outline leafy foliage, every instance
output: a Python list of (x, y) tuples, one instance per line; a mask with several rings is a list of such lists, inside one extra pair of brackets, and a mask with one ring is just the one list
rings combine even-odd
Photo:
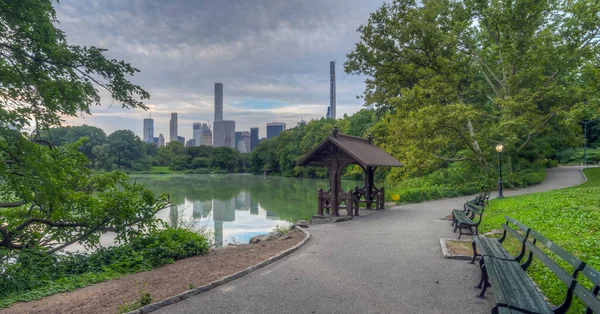
[[(600, 269), (600, 256), (597, 251), (600, 246), (600, 196), (600, 168), (583, 170), (589, 180), (585, 184), (572, 188), (500, 199), (491, 200), (485, 211), (484, 218), (480, 227), (481, 232), (486, 232), (492, 229), (497, 229), (504, 221), (504, 216), (509, 216), (538, 231), (549, 239), (583, 260), (595, 269)], [(532, 265), (532, 269), (528, 273), (555, 305), (561, 302), (567, 290), (563, 283), (538, 261)], [(571, 310), (578, 313), (584, 311), (582, 303), (577, 300)]]
[[(397, 182), (388, 182), (386, 189), (386, 197), (390, 202), (392, 194), (396, 194), (400, 195), (400, 202), (405, 203), (415, 203), (435, 199), (455, 197), (479, 193), (483, 190), (486, 191), (497, 189), (498, 172), (494, 169), (490, 168), (482, 168), (475, 164), (467, 164), (455, 163), (446, 168), (441, 169), (424, 176), (414, 178), (410, 178)], [(545, 178), (546, 173), (545, 168), (540, 165), (530, 165), (530, 166), (515, 172), (504, 173), (503, 186), (506, 188), (519, 188), (528, 186), (542, 182)]]
[(598, 3), (590, 0), (568, 1), (477, 1), (455, 2), (444, 0), (415, 1), (411, 0), (398, 0), (384, 5), (371, 15), (367, 24), (360, 26), (361, 40), (347, 56), (345, 72), (367, 76), (364, 98), (367, 104), (373, 104), (388, 114), (372, 129), (377, 142), (406, 164), (406, 173), (426, 174), (448, 161), (469, 160), (485, 166), (494, 158), (494, 145), (504, 143), (506, 153), (514, 159), (525, 158), (530, 160), (553, 153), (554, 149), (573, 141), (579, 131), (578, 120), (598, 115), (600, 71), (598, 60), (600, 49), (597, 30), (600, 20)]
[(15, 302), (35, 299), (48, 295), (75, 289), (92, 283), (96, 283), (128, 274), (152, 269), (186, 257), (205, 254), (209, 251), (210, 247), (207, 239), (190, 231), (169, 228), (161, 230), (156, 230), (135, 238), (123, 245), (107, 248), (101, 248), (90, 254), (78, 254), (68, 253), (49, 255), (34, 249), (24, 251), (17, 255), (12, 253), (2, 254), (2, 261), (5, 267), (0, 275), (0, 307), (5, 307)]
[[(97, 245), (101, 231), (113, 230), (121, 241), (139, 233), (155, 229), (156, 223), (153, 213), (167, 205), (167, 196), (156, 197), (139, 185), (129, 184), (123, 173), (92, 174), (88, 168), (89, 160), (85, 157), (94, 155), (112, 158), (118, 163), (125, 163), (126, 153), (113, 148), (127, 146), (123, 139), (131, 140), (131, 134), (124, 132), (105, 139), (114, 146), (89, 146), (104, 141), (105, 135), (100, 129), (84, 126), (76, 129), (89, 137), (89, 141), (79, 140), (65, 146), (56, 146), (41, 137), (51, 128), (60, 125), (63, 117), (89, 113), (92, 105), (101, 105), (100, 87), (125, 108), (146, 108), (142, 101), (150, 97), (148, 93), (127, 79), (139, 71), (126, 62), (106, 58), (103, 54), (106, 49), (69, 45), (63, 32), (56, 27), (59, 23), (51, 0), (0, 1), (0, 248), (11, 250), (34, 249), (51, 252), (78, 241), (87, 246)], [(25, 133), (26, 128), (33, 130), (30, 134)]]

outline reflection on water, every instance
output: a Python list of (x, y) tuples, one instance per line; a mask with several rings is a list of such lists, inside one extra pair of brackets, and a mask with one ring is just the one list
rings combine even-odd
[[(285, 178), (233, 174), (229, 175), (138, 175), (131, 178), (156, 193), (169, 193), (173, 206), (157, 213), (157, 217), (174, 227), (192, 227), (196, 229), (206, 228), (214, 233), (214, 242), (218, 247), (232, 243), (248, 243), (251, 237), (272, 231), (277, 225), (287, 225), (301, 219), (309, 219), (316, 211), (316, 191), (320, 188), (327, 188), (328, 180)], [(347, 190), (361, 183), (354, 181), (342, 181), (343, 188)]]

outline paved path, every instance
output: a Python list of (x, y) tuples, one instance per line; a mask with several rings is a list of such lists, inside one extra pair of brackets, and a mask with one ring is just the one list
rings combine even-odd
[[(455, 198), (400, 206), (376, 214), (358, 218), (350, 222), (315, 226), (309, 229), (313, 237), (307, 245), (288, 257), (240, 279), (208, 292), (161, 309), (159, 313), (345, 313), (489, 313), (493, 303), (493, 293), (488, 294), (488, 300), (481, 300), (474, 297), (477, 292), (473, 287), (479, 280), (479, 269), (463, 260), (447, 260), (442, 258), (439, 242), (440, 237), (455, 237), (448, 221), (438, 220), (453, 208), (458, 208), (471, 197)], [(548, 170), (547, 180), (540, 185), (516, 191), (506, 191), (505, 196), (543, 191), (576, 185), (584, 181), (578, 167), (561, 167)]]

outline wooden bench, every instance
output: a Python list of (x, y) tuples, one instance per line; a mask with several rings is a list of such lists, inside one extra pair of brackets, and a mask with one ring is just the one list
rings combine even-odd
[[(528, 237), (531, 230), (530, 228), (515, 220), (507, 216), (505, 216), (506, 223), (502, 224), (503, 232), (503, 236), (499, 239), (477, 235), (473, 235), (472, 243), (473, 251), (473, 257), (470, 264), (473, 264), (477, 256), (485, 255), (500, 259), (504, 259), (520, 261), (524, 257), (526, 249), (525, 242)], [(518, 256), (514, 257), (504, 248), (502, 244), (507, 237), (508, 233), (509, 234), (521, 243), (521, 250)], [(514, 225), (517, 229), (512, 228), (511, 225)], [(477, 253), (478, 249), (480, 253)]]
[[(467, 202), (463, 205), (463, 209), (462, 210), (458, 209), (454, 209), (452, 212), (452, 217), (456, 216), (461, 211), (465, 213), (470, 219), (473, 219), (474, 217), (473, 213), (468, 209), (470, 209), (470, 205), (485, 206), (487, 205), (489, 199), (490, 193), (491, 192), (483, 192), (475, 197), (474, 199)], [(453, 218), (452, 221), (452, 226), (454, 226), (455, 222)]]
[(476, 235), (478, 234), (478, 227), (481, 222), (484, 209), (484, 205), (478, 205), (468, 201), (465, 205), (466, 211), (454, 210), (452, 219), (455, 233), (458, 228), (459, 232), (459, 235), (458, 239), (460, 239), (463, 234), (463, 230), (469, 230), (469, 234)]
[[(479, 247), (482, 258), (480, 262), (482, 273), (482, 279), (478, 288), (483, 288), (478, 297), (484, 298), (487, 287), (492, 286), (496, 299), (496, 305), (491, 313), (566, 313), (571, 306), (574, 295), (580, 298), (587, 306), (587, 313), (600, 313), (600, 300), (597, 295), (600, 285), (600, 272), (588, 266), (582, 261), (537, 232), (506, 216), (507, 223), (503, 225), (505, 232), (502, 238), (496, 242), (493, 240), (489, 241), (480, 236), (473, 243)], [(563, 302), (557, 308), (550, 305), (526, 273), (533, 259), (534, 255), (557, 276), (568, 288)], [(522, 243), (521, 252), (517, 257), (507, 256), (506, 249), (497, 247), (497, 243), (502, 243), (506, 238), (507, 232), (514, 236)], [(570, 273), (565, 270), (538, 247), (539, 243), (545, 247), (573, 269)], [(578, 276), (592, 282), (594, 286), (592, 290), (588, 290), (577, 281)], [(507, 226), (509, 222), (519, 228), (520, 232)], [(524, 263), (520, 263), (527, 250), (529, 255)], [(485, 245), (492, 243), (489, 247)], [(533, 240), (529, 240), (530, 235)]]

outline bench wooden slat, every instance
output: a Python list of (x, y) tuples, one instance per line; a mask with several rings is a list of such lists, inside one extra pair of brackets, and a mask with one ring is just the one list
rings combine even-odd
[(596, 296), (589, 292), (586, 288), (579, 284), (578, 283), (575, 287), (574, 292), (577, 297), (578, 297), (586, 304), (587, 308), (587, 313), (600, 313), (600, 299)]
[(544, 236), (538, 232), (532, 229), (530, 233), (533, 237), (535, 239), (549, 249), (555, 254), (559, 256), (562, 259), (569, 263), (572, 267), (576, 269), (580, 267), (582, 262), (581, 260), (570, 253), (561, 247), (555, 244)]
[[(568, 287), (573, 288), (576, 280), (553, 260), (539, 249), (533, 242), (527, 241), (526, 244), (527, 248), (541, 261)], [(575, 269), (582, 267), (583, 262), (579, 259), (579, 264), (574, 266)], [(578, 259), (573, 256), (572, 255), (572, 259)]]
[(503, 260), (492, 258), (487, 258), (485, 262), (485, 266), (490, 278), (497, 304), (506, 307), (513, 309), (523, 310), (532, 313), (553, 313), (551, 309), (533, 283), (521, 267), (519, 263), (515, 261)]

